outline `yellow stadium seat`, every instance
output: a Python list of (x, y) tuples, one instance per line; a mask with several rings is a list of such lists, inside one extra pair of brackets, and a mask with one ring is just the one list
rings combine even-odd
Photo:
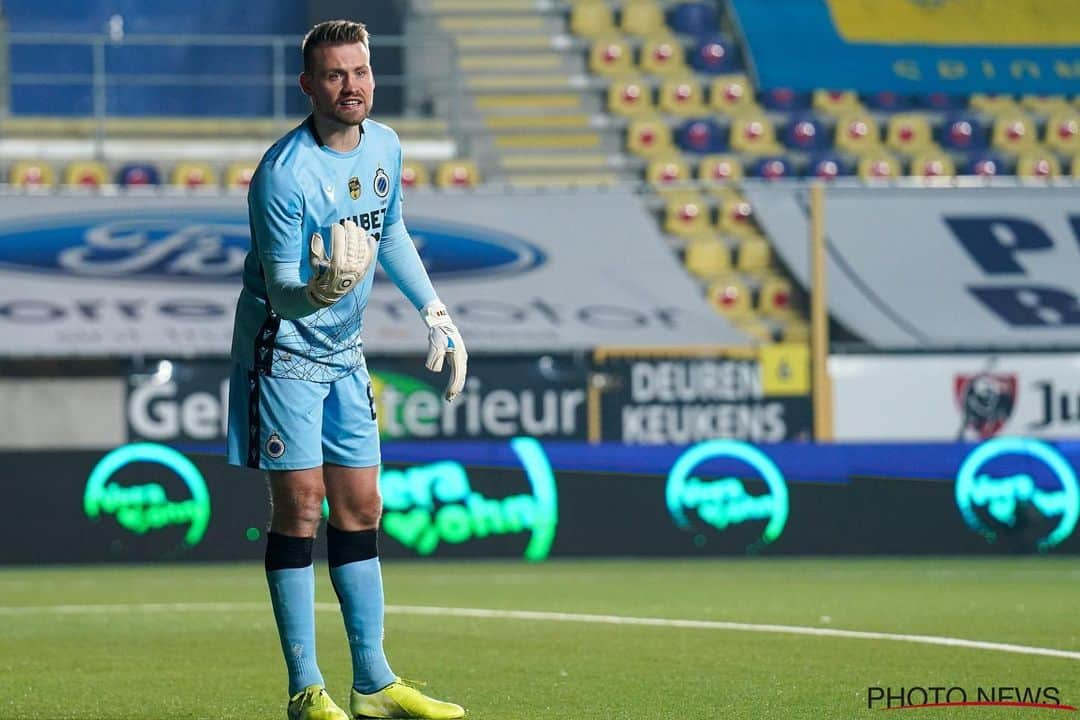
[(883, 150), (878, 150), (866, 154), (859, 158), (857, 169), (858, 176), (865, 180), (878, 180), (898, 177), (901, 173), (901, 165), (895, 157)]
[(701, 85), (693, 76), (673, 78), (664, 81), (659, 92), (659, 109), (664, 112), (681, 117), (699, 116), (706, 113)]
[(730, 273), (732, 268), (730, 249), (726, 243), (710, 234), (704, 234), (690, 239), (685, 247), (684, 256), (684, 262), (688, 271), (697, 277), (704, 280), (712, 280)]
[(1045, 146), (1066, 154), (1071, 154), (1080, 150), (1080, 112), (1072, 110), (1052, 114), (1048, 119), (1044, 139)]
[(764, 280), (758, 290), (757, 309), (763, 316), (782, 318), (792, 315), (792, 300), (793, 292), (791, 284), (786, 278), (771, 276)]
[(740, 238), (736, 251), (736, 269), (748, 273), (761, 273), (770, 267), (772, 255), (771, 248), (768, 242), (764, 237), (754, 234)]
[(630, 152), (636, 155), (647, 157), (671, 151), (673, 147), (670, 128), (664, 121), (653, 118), (631, 119), (627, 132), (627, 147)]
[(646, 40), (642, 46), (639, 61), (639, 68), (644, 72), (656, 75), (665, 75), (675, 73), (682, 74), (686, 72), (685, 60), (683, 47), (677, 39), (672, 36), (663, 36)]
[(668, 32), (662, 8), (653, 0), (631, 0), (622, 6), (620, 25), (621, 29), (628, 34), (640, 37), (649, 37)]
[(782, 329), (782, 341), (789, 343), (808, 343), (810, 340), (810, 328), (808, 324), (799, 318), (792, 315), (784, 318), (784, 323)]
[(717, 76), (710, 82), (709, 97), (709, 107), (720, 112), (730, 115), (736, 115), (756, 108), (757, 106), (752, 85), (746, 75), (738, 73)]
[(596, 37), (612, 34), (615, 30), (611, 9), (601, 0), (590, 0), (586, 2), (580, 2), (573, 5), (570, 16), (570, 29), (573, 34), (585, 37)]
[(589, 69), (591, 73), (609, 76), (628, 73), (634, 71), (633, 53), (632, 49), (626, 41), (619, 37), (596, 39), (591, 46), (589, 56)]
[(974, 110), (990, 115), (994, 116), (1006, 114), (1013, 115), (1020, 112), (1020, 107), (1010, 95), (994, 95), (975, 93), (969, 99), (969, 107)]
[(750, 290), (741, 279), (734, 275), (730, 275), (717, 279), (711, 283), (708, 290), (708, 297), (710, 302), (717, 311), (726, 316), (744, 316), (752, 312), (751, 295)]
[(1013, 153), (1021, 152), (1033, 149), (1037, 144), (1036, 129), (1035, 124), (1029, 116), (1021, 113), (999, 114), (993, 124), (991, 143), (994, 148)]
[(646, 168), (646, 181), (654, 188), (660, 190), (684, 186), (692, 180), (688, 164), (678, 154), (667, 157), (657, 158), (650, 160)]
[(702, 157), (698, 170), (698, 179), (707, 186), (725, 186), (730, 182), (740, 180), (743, 176), (743, 168), (739, 156), (728, 154), (711, 154)]
[(18, 187), (48, 187), (55, 184), (56, 176), (54, 169), (47, 163), (36, 161), (20, 161), (11, 166), (9, 173), (9, 183)]
[(955, 165), (951, 157), (947, 153), (928, 151), (919, 154), (912, 158), (909, 175), (913, 176), (930, 178), (955, 176), (956, 172)]
[(1072, 156), (1070, 163), (1070, 176), (1074, 179), (1080, 179), (1080, 153)]
[(880, 144), (880, 131), (876, 120), (869, 113), (859, 112), (847, 115), (838, 118), (835, 134), (835, 144), (838, 149), (857, 154), (861, 154), (876, 150)]
[(776, 139), (775, 128), (766, 114), (758, 112), (748, 111), (733, 118), (731, 124), (729, 143), (734, 151), (752, 155), (775, 154), (782, 153), (783, 149)]
[(441, 188), (463, 188), (475, 186), (479, 181), (479, 173), (475, 163), (467, 160), (450, 160), (443, 162), (438, 166), (436, 176), (436, 185)]
[(190, 188), (200, 188), (216, 186), (217, 182), (216, 173), (208, 163), (202, 162), (184, 162), (176, 165), (173, 169), (171, 177), (171, 185)]
[(109, 172), (103, 163), (95, 161), (80, 161), (71, 163), (65, 168), (63, 184), (71, 186), (98, 187), (109, 183)]
[(669, 200), (665, 204), (663, 229), (666, 233), (684, 237), (689, 237), (699, 235), (708, 230), (710, 212), (707, 203), (699, 196), (690, 195), (680, 198)]
[(652, 91), (650, 85), (640, 78), (636, 77), (628, 77), (615, 80), (608, 86), (608, 94), (607, 105), (609, 112), (626, 117), (640, 116), (653, 113), (655, 108), (652, 99)]
[(914, 153), (934, 147), (933, 133), (930, 122), (927, 116), (921, 113), (896, 113), (889, 118), (886, 131), (886, 145), (901, 152)]
[(1066, 112), (1072, 109), (1066, 97), (1059, 95), (1024, 95), (1021, 99), (1020, 104), (1021, 108), (1027, 111), (1040, 115), (1046, 116), (1061, 112)]
[(428, 169), (424, 164), (412, 161), (403, 161), (401, 176), (401, 183), (404, 189), (424, 187), (430, 184), (430, 175)]
[(1016, 175), (1020, 177), (1031, 178), (1057, 178), (1061, 173), (1060, 163), (1055, 155), (1042, 149), (1037, 149), (1021, 153), (1017, 159)]
[(249, 186), (254, 173), (256, 169), (256, 164), (252, 163), (239, 162), (231, 164), (226, 168), (225, 175), (225, 186), (232, 189), (245, 188)]
[(757, 235), (752, 206), (748, 201), (732, 189), (728, 188), (717, 194), (719, 201), (715, 228), (723, 235), (728, 236), (743, 237)]
[(833, 91), (821, 89), (813, 91), (812, 100), (813, 109), (835, 116), (842, 116), (865, 112), (865, 108), (860, 102), (856, 93), (852, 91)]

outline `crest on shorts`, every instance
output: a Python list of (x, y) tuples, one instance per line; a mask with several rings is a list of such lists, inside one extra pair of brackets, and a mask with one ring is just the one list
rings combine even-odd
[(348, 180), (348, 186), (350, 197), (354, 200), (360, 199), (362, 188), (358, 177), (354, 176)]
[(276, 433), (272, 433), (267, 440), (265, 444), (265, 451), (268, 456), (273, 459), (277, 459), (282, 457), (286, 450), (286, 445), (280, 436)]
[(390, 179), (387, 173), (380, 167), (377, 171), (374, 178), (373, 187), (375, 193), (378, 198), (384, 199), (388, 196), (390, 188)]

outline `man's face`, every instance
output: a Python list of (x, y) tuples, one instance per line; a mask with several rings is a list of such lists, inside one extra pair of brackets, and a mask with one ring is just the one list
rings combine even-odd
[(370, 55), (368, 47), (361, 43), (322, 45), (313, 49), (310, 71), (301, 74), (300, 83), (303, 90), (312, 100), (315, 113), (325, 119), (334, 120), (344, 125), (357, 126), (369, 115), (373, 100), (374, 88), (374, 78), (370, 66)]

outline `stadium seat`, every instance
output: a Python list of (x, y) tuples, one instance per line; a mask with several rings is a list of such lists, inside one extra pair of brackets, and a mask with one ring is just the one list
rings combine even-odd
[(40, 161), (19, 161), (12, 165), (9, 171), (9, 183), (17, 187), (49, 187), (55, 184), (56, 176), (55, 170), (48, 164)]
[(586, 0), (575, 4), (571, 7), (570, 20), (570, 29), (573, 34), (580, 36), (593, 38), (614, 33), (615, 29), (611, 10), (603, 0)]
[(1039, 115), (1046, 116), (1073, 110), (1066, 97), (1059, 95), (1025, 95), (1021, 97), (1020, 105), (1022, 109)]
[(788, 124), (783, 133), (784, 143), (789, 149), (809, 151), (830, 147), (831, 140), (821, 122), (812, 116), (795, 116)]
[(430, 175), (426, 166), (422, 163), (411, 161), (403, 161), (401, 175), (401, 185), (406, 189), (425, 187), (430, 184)]
[(95, 161), (78, 161), (70, 164), (65, 168), (63, 184), (71, 186), (99, 187), (108, 183), (108, 170), (103, 163)]
[(705, 113), (705, 108), (702, 89), (696, 78), (689, 76), (684, 77), (666, 79), (660, 87), (658, 107), (663, 112), (681, 117), (699, 116)]
[(225, 175), (225, 187), (234, 189), (245, 188), (249, 186), (256, 168), (255, 163), (246, 163), (241, 162), (231, 164), (226, 168)]
[(751, 109), (756, 109), (756, 103), (753, 88), (747, 76), (741, 73), (716, 76), (710, 84), (709, 95), (709, 107), (729, 115), (735, 115)]
[(1071, 157), (1070, 166), (1070, 177), (1073, 179), (1080, 179), (1080, 153), (1079, 153)]
[(890, 116), (886, 129), (886, 145), (900, 152), (912, 154), (934, 147), (933, 133), (930, 122), (927, 116), (921, 113), (898, 113)]
[(803, 92), (798, 92), (788, 88), (774, 88), (774, 89), (762, 92), (760, 99), (762, 105), (769, 110), (788, 112), (793, 111), (808, 110), (811, 106), (811, 94)]
[(880, 144), (880, 132), (877, 122), (869, 113), (859, 112), (841, 117), (838, 121), (835, 132), (835, 144), (837, 148), (857, 155), (876, 150)]
[(911, 97), (890, 91), (882, 91), (869, 94), (864, 97), (863, 102), (869, 109), (884, 112), (896, 112), (905, 111), (911, 108), (914, 104)]
[(1007, 174), (1007, 164), (1001, 156), (991, 153), (984, 152), (971, 155), (965, 168), (965, 174), (984, 177), (993, 177)]
[(659, 191), (676, 187), (684, 188), (692, 179), (689, 166), (680, 156), (675, 155), (667, 157), (655, 158), (649, 161), (646, 167), (646, 179), (650, 186)]
[(663, 10), (654, 0), (631, 0), (622, 7), (621, 13), (620, 26), (623, 32), (640, 37), (647, 37), (667, 32)]
[(734, 151), (754, 155), (775, 155), (783, 153), (783, 149), (777, 141), (774, 126), (768, 116), (761, 112), (747, 111), (732, 119), (729, 141), (731, 147)]
[(819, 90), (814, 91), (812, 98), (812, 105), (813, 109), (835, 116), (844, 116), (852, 114), (866, 112), (855, 92), (849, 91)]
[(950, 177), (956, 174), (955, 166), (951, 157), (945, 153), (932, 151), (925, 151), (913, 157), (910, 164), (909, 175), (917, 177), (931, 178)]
[(735, 266), (737, 270), (750, 274), (759, 274), (768, 270), (770, 266), (772, 255), (771, 247), (767, 239), (757, 234), (748, 234), (740, 237), (735, 254), (736, 262)]
[(724, 131), (715, 121), (709, 118), (686, 120), (676, 131), (676, 142), (679, 148), (685, 151), (696, 153), (712, 153), (721, 151), (725, 148)]
[(1041, 149), (1022, 152), (1017, 158), (1016, 175), (1025, 178), (1044, 178), (1048, 179), (1058, 177), (1061, 173), (1060, 163), (1054, 154)]
[(689, 53), (689, 62), (691, 67), (699, 73), (711, 75), (730, 73), (740, 68), (736, 53), (736, 44), (728, 38), (718, 34), (699, 37)]
[(750, 313), (752, 308), (750, 290), (741, 279), (733, 275), (727, 275), (712, 282), (709, 287), (707, 293), (710, 303), (717, 311), (726, 316), (744, 316)]
[(203, 188), (217, 185), (217, 179), (215, 171), (207, 162), (184, 162), (176, 165), (173, 169), (171, 176), (171, 185), (190, 188)]
[(154, 166), (146, 164), (129, 164), (119, 169), (116, 178), (116, 184), (129, 187), (158, 185), (160, 181), (158, 170)]
[(930, 110), (945, 112), (963, 109), (969, 105), (966, 97), (940, 92), (914, 96), (914, 105)]
[(900, 164), (896, 158), (884, 150), (878, 150), (867, 154), (859, 158), (857, 166), (857, 175), (864, 180), (878, 180), (899, 177), (902, 173)]
[(753, 208), (748, 201), (728, 186), (717, 193), (719, 202), (716, 220), (716, 230), (725, 236), (741, 237), (752, 234), (758, 234), (753, 216)]
[(991, 140), (991, 144), (993, 148), (1007, 152), (1017, 153), (1033, 149), (1037, 143), (1035, 123), (1025, 113), (999, 114), (994, 121)]
[(590, 48), (588, 68), (591, 73), (608, 76), (631, 73), (634, 69), (633, 52), (629, 44), (620, 38), (595, 39)]
[(725, 154), (711, 154), (702, 158), (698, 168), (698, 179), (705, 186), (726, 187), (729, 182), (740, 180), (743, 176), (743, 170), (741, 162), (737, 156)]
[(673, 148), (670, 129), (664, 121), (653, 118), (633, 119), (627, 130), (627, 148), (633, 154), (646, 157), (668, 152)]
[(1070, 109), (1063, 112), (1055, 113), (1048, 118), (1044, 138), (1045, 146), (1064, 154), (1070, 154), (1080, 151), (1080, 112)]
[(655, 108), (653, 103), (651, 86), (640, 78), (629, 77), (613, 81), (608, 88), (607, 107), (608, 111), (614, 114), (626, 117), (640, 116), (646, 114), (652, 114)]
[(440, 163), (436, 172), (436, 185), (440, 188), (463, 188), (475, 186), (479, 181), (479, 173), (475, 163), (467, 160), (450, 160)]
[(676, 38), (668, 36), (648, 39), (643, 43), (640, 54), (639, 65), (640, 70), (646, 73), (654, 75), (666, 75), (676, 73), (685, 74), (686, 70), (683, 47)]
[(690, 35), (700, 35), (715, 30), (718, 25), (718, 17), (716, 9), (712, 3), (700, 1), (680, 2), (668, 10), (667, 23), (675, 32)]
[(668, 200), (665, 205), (663, 230), (668, 234), (685, 237), (699, 235), (707, 231), (709, 227), (709, 207), (703, 198), (691, 196)]
[(757, 307), (758, 312), (767, 317), (784, 318), (792, 315), (792, 302), (793, 292), (791, 282), (785, 278), (777, 276), (770, 276), (764, 279), (758, 290)]
[(837, 153), (822, 153), (811, 158), (804, 171), (804, 177), (829, 180), (837, 177), (850, 175), (854, 172), (853, 164)]
[(938, 143), (947, 149), (960, 150), (983, 150), (988, 147), (989, 133), (989, 127), (974, 114), (952, 115), (944, 121), (938, 134)]
[(777, 180), (792, 177), (793, 173), (791, 163), (783, 156), (768, 156), (757, 159), (752, 166), (751, 174), (755, 177), (770, 180)]
[(653, 99), (652, 89), (649, 83), (639, 76), (629, 76), (613, 80), (608, 87), (607, 96), (607, 110), (614, 114), (626, 117), (630, 117), (655, 114), (655, 105)]
[(810, 325), (796, 316), (784, 317), (784, 323), (782, 329), (782, 341), (788, 343), (795, 343), (808, 344), (811, 338)]
[(1020, 108), (1010, 95), (995, 95), (976, 93), (969, 98), (969, 106), (970, 108), (992, 116), (1005, 115), (1014, 115), (1020, 112)]
[(712, 280), (730, 273), (732, 268), (731, 251), (727, 244), (709, 232), (700, 236), (696, 236), (688, 241), (684, 251), (684, 263), (688, 271), (702, 280)]

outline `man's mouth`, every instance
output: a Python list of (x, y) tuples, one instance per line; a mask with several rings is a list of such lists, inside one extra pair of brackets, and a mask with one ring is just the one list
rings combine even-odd
[(341, 101), (337, 104), (342, 107), (359, 107), (364, 104), (362, 99), (358, 98), (350, 98)]

